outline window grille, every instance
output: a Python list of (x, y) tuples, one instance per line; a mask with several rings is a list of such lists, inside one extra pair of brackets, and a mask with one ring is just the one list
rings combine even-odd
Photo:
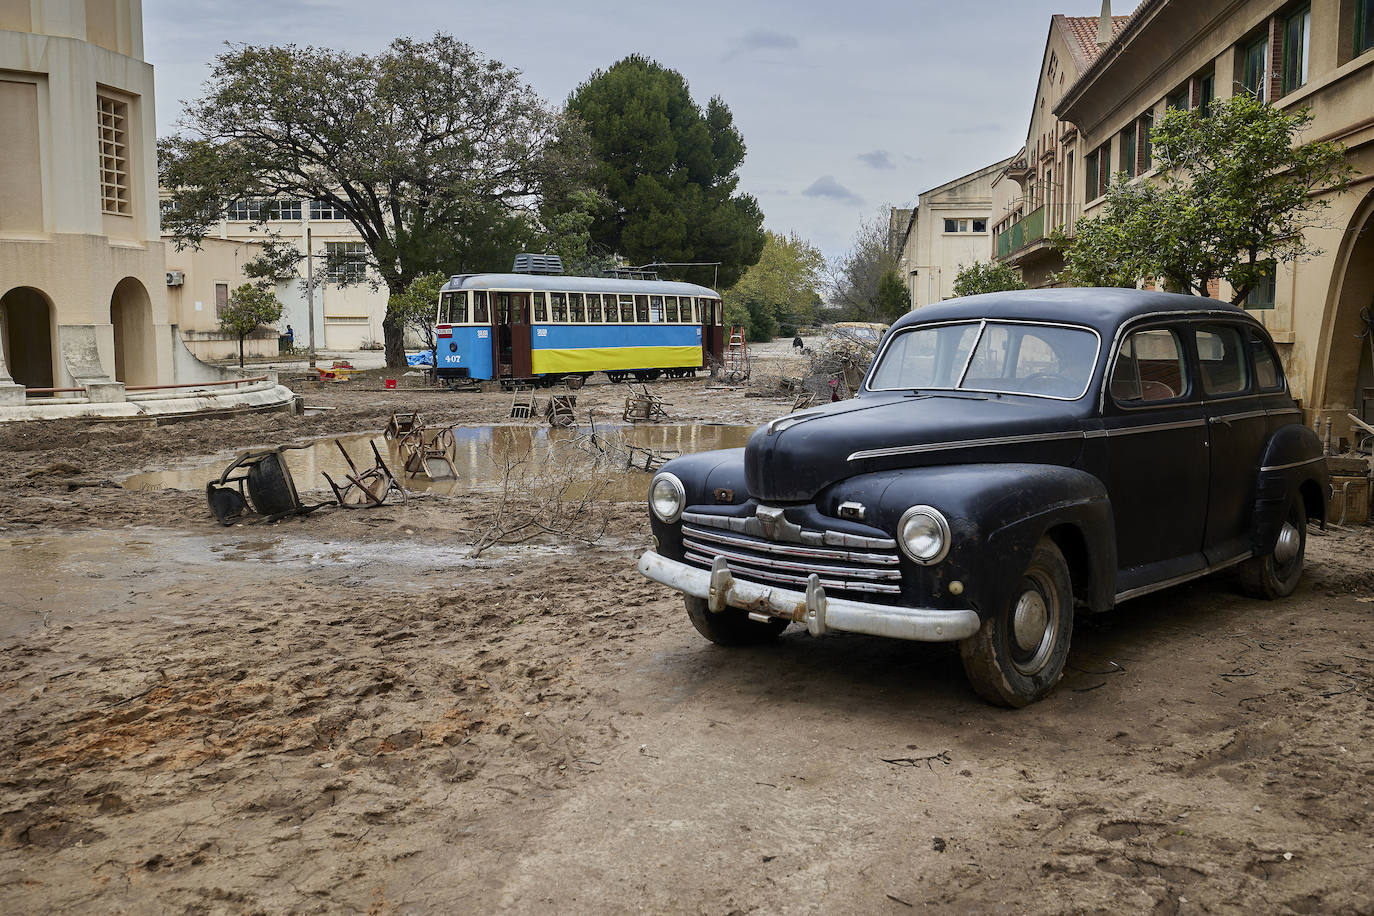
[(98, 96), (102, 212), (120, 215), (131, 215), (128, 138), (128, 103), (104, 96)]

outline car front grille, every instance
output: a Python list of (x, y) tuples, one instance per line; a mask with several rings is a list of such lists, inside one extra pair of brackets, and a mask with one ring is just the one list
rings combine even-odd
[(879, 595), (899, 595), (902, 576), (895, 540), (837, 532), (792, 528), (786, 540), (766, 536), (756, 519), (704, 514), (683, 512), (683, 542), (686, 562), (709, 569), (717, 557), (724, 557), (733, 574), (749, 581), (776, 584), (802, 591), (813, 572), (819, 577), (820, 585), (828, 591), (840, 591)]

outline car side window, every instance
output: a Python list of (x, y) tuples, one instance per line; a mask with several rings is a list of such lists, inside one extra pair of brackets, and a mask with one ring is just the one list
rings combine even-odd
[(1247, 364), (1240, 328), (1224, 325), (1202, 325), (1197, 328), (1194, 335), (1196, 344), (1203, 391), (1207, 396), (1224, 396), (1249, 391)]
[(1256, 333), (1250, 332), (1250, 338), (1252, 357), (1257, 385), (1262, 392), (1282, 391), (1285, 385), (1284, 377), (1278, 360), (1269, 344)]
[(1117, 356), (1110, 384), (1111, 394), (1116, 401), (1128, 406), (1176, 399), (1184, 395), (1187, 389), (1187, 371), (1182, 349), (1177, 333), (1168, 329), (1151, 329), (1134, 332), (1122, 344)]

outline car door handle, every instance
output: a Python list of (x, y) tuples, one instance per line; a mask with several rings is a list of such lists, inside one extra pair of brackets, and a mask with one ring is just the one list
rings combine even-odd
[(1211, 424), (1224, 424), (1229, 427), (1231, 425), (1231, 421), (1228, 417), (1222, 416), (1208, 418)]

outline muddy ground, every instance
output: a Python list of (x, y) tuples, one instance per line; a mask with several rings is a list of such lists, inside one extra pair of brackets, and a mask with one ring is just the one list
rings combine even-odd
[[(135, 491), (104, 485), (138, 471), (191, 466), (250, 447), (379, 430), (393, 409), (419, 409), (428, 422), (507, 423), (510, 395), (384, 389), (373, 379), (303, 392), (308, 404), (333, 409), (306, 416), (267, 414), (168, 425), (62, 424), (0, 428), (0, 894), (5, 912), (910, 912), (1374, 912), (1374, 618), (1374, 528), (1335, 530), (1309, 538), (1309, 571), (1296, 597), (1276, 604), (1243, 599), (1223, 576), (1134, 602), (1077, 626), (1068, 675), (1050, 698), (1020, 712), (990, 708), (972, 694), (951, 648), (790, 632), (770, 648), (724, 651), (701, 640), (669, 591), (639, 578), (632, 563), (649, 536), (640, 504), (606, 506), (607, 533), (592, 545), (550, 536), (469, 556), (501, 500), (491, 487), (357, 513), (331, 510), (269, 526), (216, 527), (196, 491)], [(708, 389), (706, 381), (658, 383), (676, 420), (763, 422), (791, 404)], [(618, 412), (625, 388), (600, 385), (580, 391), (579, 406)]]

